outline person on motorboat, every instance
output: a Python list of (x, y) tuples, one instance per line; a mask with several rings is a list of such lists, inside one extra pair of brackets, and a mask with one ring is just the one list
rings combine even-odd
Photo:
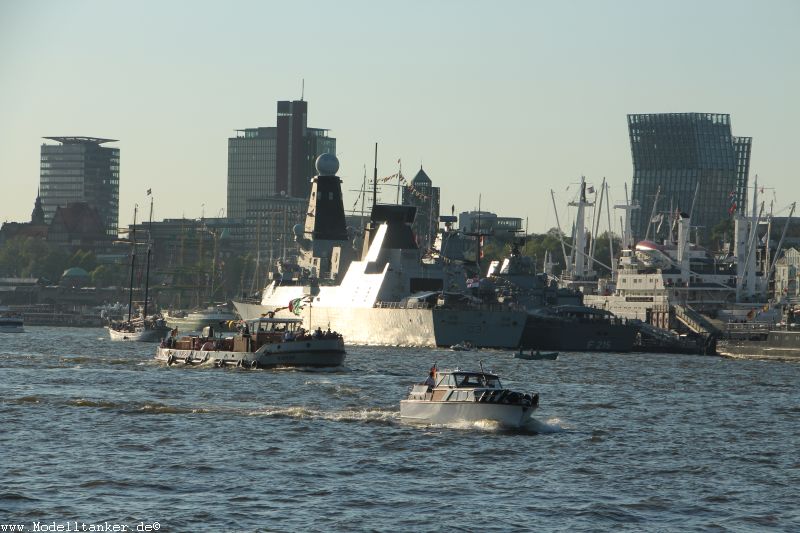
[(428, 386), (428, 387), (429, 392), (431, 390), (435, 387), (435, 383), (434, 372), (435, 371), (431, 370), (427, 378), (424, 383), (424, 384)]

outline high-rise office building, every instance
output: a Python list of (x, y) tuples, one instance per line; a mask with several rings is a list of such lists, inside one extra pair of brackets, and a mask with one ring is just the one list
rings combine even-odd
[(335, 154), (336, 139), (328, 136), (327, 130), (307, 127), (308, 102), (301, 101), (278, 101), (277, 106), (277, 127), (263, 127), (237, 130), (237, 136), (228, 140), (228, 155), (227, 214), (229, 218), (245, 220), (247, 213), (247, 200), (275, 196), (307, 199), (310, 191), (310, 181), (315, 172), (314, 163), (317, 157), (323, 153)]
[(228, 139), (227, 218), (244, 220), (246, 214), (246, 203), (248, 198), (258, 198), (276, 195), (277, 190), (276, 183), (277, 131), (276, 127), (262, 127), (241, 130), (237, 130), (237, 136)]
[(40, 169), (40, 186), (41, 202), (46, 224), (50, 223), (59, 207), (65, 207), (69, 204), (83, 202), (96, 209), (102, 221), (105, 233), (110, 238), (114, 238), (118, 235), (119, 212), (119, 185), (120, 149), (111, 147), (104, 147), (100, 145), (116, 140), (85, 137), (44, 137), (61, 143), (57, 145), (42, 144), (41, 148)]
[(657, 213), (673, 209), (692, 214), (692, 225), (700, 228), (700, 234), (707, 238), (713, 227), (736, 211), (742, 213), (746, 206), (749, 165), (752, 137), (734, 137), (731, 132), (730, 115), (705, 113), (668, 113), (664, 114), (629, 114), (628, 120), (633, 166), (632, 199), (642, 207), (632, 212), (632, 229), (637, 240), (645, 238), (654, 203), (658, 195)]
[(404, 187), (402, 203), (406, 205), (412, 205), (417, 207), (415, 218), (412, 227), (419, 247), (423, 250), (430, 248), (435, 241), (438, 227), (440, 208), (440, 187), (432, 187), (432, 181), (421, 167), (409, 186)]

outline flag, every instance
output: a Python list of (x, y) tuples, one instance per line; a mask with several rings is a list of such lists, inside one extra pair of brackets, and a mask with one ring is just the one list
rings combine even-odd
[(290, 301), (288, 307), (290, 312), (294, 314), (299, 316), (302, 312), (303, 306), (304, 308), (303, 302), (303, 298), (297, 298)]
[(147, 190), (147, 194), (148, 196), (152, 194), (151, 193), (152, 189), (150, 188), (148, 189)]
[(586, 190), (587, 193), (590, 194), (594, 193), (594, 187), (592, 186), (588, 186)]
[(729, 207), (728, 209), (729, 215), (733, 215), (737, 208), (737, 206), (735, 190), (732, 190), (729, 195), (728, 200), (729, 198)]

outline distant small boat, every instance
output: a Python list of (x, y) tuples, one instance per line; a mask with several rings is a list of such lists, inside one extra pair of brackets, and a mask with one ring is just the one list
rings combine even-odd
[(530, 353), (526, 353), (521, 350), (516, 353), (514, 357), (518, 359), (531, 360), (557, 360), (559, 352), (549, 352), (531, 351)]
[(9, 308), (5, 307), (0, 308), (0, 332), (5, 333), (21, 333), (25, 331), (23, 325), (24, 323), (23, 316), (18, 313), (11, 312)]
[(477, 349), (474, 344), (469, 341), (463, 341), (451, 346), (451, 350), (456, 351), (471, 351)]

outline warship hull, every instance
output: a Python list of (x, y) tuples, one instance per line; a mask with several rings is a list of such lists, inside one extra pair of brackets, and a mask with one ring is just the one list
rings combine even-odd
[(529, 349), (569, 351), (620, 352), (632, 352), (637, 330), (633, 325), (623, 324), (595, 323), (577, 323), (565, 321), (549, 320), (540, 320), (530, 316), (526, 324), (521, 343), (522, 348)]
[[(526, 312), (507, 310), (499, 311), (495, 310), (430, 308), (386, 308), (304, 307), (302, 314), (305, 329), (329, 328), (343, 335), (349, 344), (427, 347), (447, 347), (467, 340), (477, 347), (516, 348), (519, 344), (525, 326)], [(237, 311), (244, 320), (254, 319), (273, 310), (270, 306), (238, 302), (234, 302)], [(276, 317), (293, 316), (287, 309), (275, 313)]]

